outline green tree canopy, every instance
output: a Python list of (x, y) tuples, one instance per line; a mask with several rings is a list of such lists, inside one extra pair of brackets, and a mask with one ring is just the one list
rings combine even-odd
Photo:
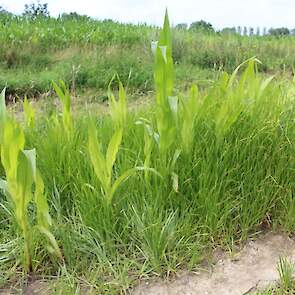
[(40, 1), (36, 1), (38, 2), (36, 3), (25, 4), (25, 8), (23, 14), (23, 15), (31, 18), (42, 17), (49, 17), (48, 4), (49, 3), (40, 3)]
[(289, 35), (290, 34), (290, 30), (287, 28), (284, 27), (280, 28), (271, 28), (269, 31), (269, 33), (270, 35), (279, 36)]
[(199, 20), (201, 21), (196, 21), (192, 23), (191, 24), (189, 28), (189, 30), (200, 31), (211, 32), (215, 32), (215, 31), (211, 23), (207, 22), (203, 20)]

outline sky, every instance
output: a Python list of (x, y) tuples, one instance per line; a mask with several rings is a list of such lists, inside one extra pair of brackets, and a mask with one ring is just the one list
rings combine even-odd
[[(76, 12), (80, 14), (86, 14), (95, 18), (100, 19), (108, 18), (122, 22), (143, 23), (158, 25), (162, 24), (163, 15), (166, 7), (168, 8), (169, 15), (171, 23), (175, 25), (179, 23), (189, 23), (202, 19), (211, 23), (217, 29), (236, 26), (259, 27), (283, 27), (295, 28), (295, 0), (209, 0), (112, 0), (44, 0), (48, 5), (51, 16), (56, 16), (64, 12)], [(22, 13), (25, 3), (31, 3), (31, 0), (0, 0), (0, 5), (12, 12), (17, 13)]]

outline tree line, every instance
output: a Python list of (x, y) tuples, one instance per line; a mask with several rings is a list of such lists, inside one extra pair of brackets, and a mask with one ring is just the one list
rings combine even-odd
[[(267, 35), (278, 36), (282, 36), (295, 35), (295, 29), (290, 29), (286, 27), (274, 28), (269, 29), (265, 27), (261, 30), (260, 26), (256, 28), (250, 27), (243, 27), (239, 26), (235, 27), (227, 27), (220, 30), (215, 30), (212, 24), (203, 20), (193, 22), (189, 25), (186, 23), (180, 23), (175, 26), (176, 29), (180, 30), (199, 31), (197, 32), (210, 33), (236, 34), (246, 36), (263, 36)], [(40, 1), (34, 2), (36, 3), (25, 4), (23, 13), (22, 15), (28, 18), (49, 17), (48, 3), (41, 3)], [(89, 19), (91, 18), (85, 15), (81, 15), (75, 12), (69, 13), (64, 13), (59, 16), (59, 18), (66, 19)], [(0, 6), (0, 16), (4, 16), (9, 17), (14, 15)]]

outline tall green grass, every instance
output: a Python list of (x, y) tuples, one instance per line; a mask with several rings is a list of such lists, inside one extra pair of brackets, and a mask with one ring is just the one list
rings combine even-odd
[[(61, 266), (48, 262), (48, 256), (38, 247), (34, 248), (35, 272), (45, 275), (55, 275), (72, 285), (78, 284), (78, 279), (73, 283), (72, 278), (80, 278), (94, 294), (125, 291), (136, 282), (137, 278), (153, 275), (168, 275), (182, 268), (196, 269), (201, 259), (208, 258), (211, 249), (219, 246), (230, 250), (234, 244), (267, 229), (278, 229), (290, 232), (295, 230), (294, 207), (294, 144), (295, 136), (294, 81), (280, 81), (273, 77), (267, 78), (258, 73), (259, 61), (251, 57), (231, 74), (224, 72), (205, 90), (192, 85), (191, 90), (177, 94), (175, 89), (171, 34), (167, 14), (163, 28), (154, 49), (155, 104), (146, 109), (127, 112), (125, 92), (121, 83), (118, 101), (109, 89), (111, 114), (73, 114), (68, 104), (70, 100), (66, 86), (54, 86), (64, 106), (61, 114), (57, 113), (34, 120), (35, 124), (25, 127), (26, 149), (36, 148), (38, 167), (43, 178), (53, 220), (52, 230), (64, 256), (65, 265)], [(17, 268), (12, 250), (19, 247), (13, 215), (9, 208), (7, 199), (1, 195), (0, 249), (1, 273), (0, 282), (5, 283), (6, 279), (13, 276), (9, 270)], [(131, 171), (135, 167), (141, 167), (142, 172), (132, 173), (111, 193), (113, 184), (127, 171)], [(67, 124), (69, 116), (71, 124)]]

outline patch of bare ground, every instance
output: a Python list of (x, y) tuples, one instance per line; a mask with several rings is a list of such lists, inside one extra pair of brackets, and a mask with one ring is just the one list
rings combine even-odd
[[(295, 262), (295, 241), (286, 235), (282, 234), (267, 233), (259, 236), (256, 240), (248, 241), (240, 251), (230, 255), (224, 252), (218, 251), (214, 254), (214, 265), (198, 272), (191, 273), (187, 272), (177, 273), (175, 280), (152, 280), (140, 282), (130, 293), (133, 295), (214, 295), (218, 294), (223, 295), (242, 295), (251, 294), (256, 291), (265, 289), (275, 284), (279, 277), (277, 270), (277, 264), (281, 256), (291, 261)], [(0, 290), (0, 295), (10, 295), (14, 294), (33, 295), (70, 294), (64, 293), (59, 289), (61, 293), (54, 291), (55, 280), (49, 281), (36, 278), (31, 278), (27, 282), (11, 285), (5, 289)], [(80, 286), (78, 294), (98, 294), (86, 288)]]
[(17, 282), (4, 289), (0, 290), (0, 295), (14, 295), (18, 294), (31, 295), (48, 295), (52, 294), (52, 291), (50, 285), (47, 281), (38, 279), (30, 279), (26, 282)]
[(76, 294), (87, 295), (94, 295), (99, 294), (92, 290), (92, 288), (82, 282), (77, 282), (77, 286), (69, 285), (69, 282), (53, 277), (53, 278), (44, 279), (39, 277), (32, 277), (25, 281), (16, 281), (5, 288), (0, 290), (0, 295), (72, 295)]
[(254, 241), (247, 242), (241, 251), (234, 255), (220, 255), (215, 265), (209, 270), (196, 273), (184, 273), (178, 276), (172, 281), (167, 281), (159, 280), (155, 282), (141, 282), (133, 291), (132, 295), (214, 295), (219, 294), (224, 295), (233, 295), (250, 294), (256, 291), (264, 289), (269, 286), (274, 284), (279, 278), (277, 270), (277, 264), (280, 257), (285, 257), (295, 262), (295, 241), (284, 234), (276, 234), (268, 233), (261, 236)]

